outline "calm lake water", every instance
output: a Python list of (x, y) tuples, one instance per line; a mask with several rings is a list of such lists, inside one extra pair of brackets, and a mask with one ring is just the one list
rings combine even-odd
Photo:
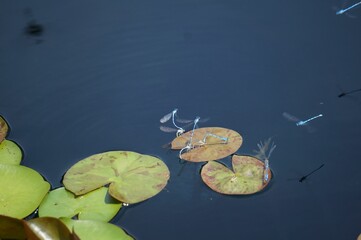
[[(127, 150), (157, 156), (165, 162), (171, 171), (171, 177), (166, 189), (151, 199), (122, 209), (113, 221), (138, 239), (356, 239), (360, 233), (361, 209), (361, 150), (361, 92), (339, 98), (341, 92), (360, 88), (361, 70), (361, 7), (350, 10), (350, 15), (335, 15), (336, 10), (353, 3), (349, 1), (237, 1), (233, 0), (131, 1), (19, 1), (1, 0), (0, 5), (0, 112), (11, 125), (10, 138), (22, 146), (25, 154), (22, 164), (37, 170), (55, 187), (61, 186), (61, 179), (66, 170), (78, 161), (93, 154), (110, 150)], [(217, 126), (233, 129), (241, 134), (244, 141), (237, 154), (252, 154), (259, 141), (272, 137), (277, 147), (269, 162), (275, 178), (264, 192), (250, 196), (227, 196), (213, 192), (202, 181), (200, 175), (201, 163), (187, 163), (179, 175), (181, 167), (178, 161), (178, 153), (161, 147), (175, 136), (161, 132), (159, 118), (177, 107), (181, 118), (210, 117), (201, 127)], [(310, 122), (315, 131), (311, 133), (284, 118), (283, 111), (292, 114), (303, 120), (319, 114), (325, 115)], [(25, 34), (25, 29), (29, 23), (38, 24), (44, 28), (38, 34)], [(325, 166), (301, 183), (298, 179), (320, 166)], [(221, 161), (230, 167), (230, 157)]]

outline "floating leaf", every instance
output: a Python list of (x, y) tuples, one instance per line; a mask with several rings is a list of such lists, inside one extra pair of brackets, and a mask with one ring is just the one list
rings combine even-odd
[(78, 215), (78, 219), (87, 220), (97, 220), (106, 222), (111, 220), (117, 213), (121, 209), (122, 204), (108, 195), (108, 188), (104, 187), (98, 189), (90, 192), (84, 195), (76, 197), (73, 193), (68, 191), (63, 187), (51, 191), (44, 199), (39, 207), (39, 211), (38, 213), (40, 217), (49, 216), (58, 218), (62, 217), (66, 217), (71, 218)]
[(80, 239), (93, 240), (100, 240), (98, 239), (107, 240), (111, 240), (115, 239), (120, 240), (132, 240), (133, 238), (127, 234), (124, 230), (117, 226), (112, 224), (99, 221), (89, 220), (74, 220), (66, 218), (59, 218), (65, 224), (66, 224), (69, 229), (74, 229), (74, 231)]
[(0, 164), (0, 214), (17, 218), (24, 218), (35, 210), (39, 205), (46, 194), (49, 190), (50, 184), (44, 180), (40, 174), (34, 170), (26, 167), (18, 165)]
[(22, 151), (19, 146), (15, 143), (11, 141), (7, 140), (5, 140), (0, 143), (0, 163), (7, 164), (12, 164), (16, 165), (20, 164), (22, 157)]
[(169, 178), (169, 171), (166, 165), (160, 159), (147, 155), (142, 155), (134, 152), (122, 151), (112, 151), (93, 155), (80, 161), (71, 167), (64, 176), (63, 183), (65, 187), (76, 195), (84, 194), (109, 183), (109, 192), (111, 196), (124, 203), (136, 203), (147, 199), (159, 193), (165, 186)]
[(32, 232), (36, 237), (37, 238), (28, 238), (28, 239), (51, 240), (75, 240), (79, 239), (77, 235), (72, 233), (63, 222), (56, 218), (48, 217), (41, 217), (43, 218), (38, 218), (32, 219), (27, 222), (28, 227), (30, 228)]
[(7, 135), (8, 131), (8, 125), (3, 117), (0, 116), (0, 143), (4, 140)]
[[(217, 127), (209, 127), (207, 128), (201, 128), (194, 130), (194, 134), (192, 140), (193, 148), (188, 151), (183, 152), (180, 158), (193, 162), (199, 162), (215, 160), (223, 158), (232, 154), (238, 150), (242, 144), (243, 140), (240, 134), (230, 129), (223, 128)], [(193, 131), (189, 131), (174, 139), (171, 144), (171, 148), (175, 150), (179, 150), (187, 146), (188, 142), (189, 143), (192, 132)], [(221, 138), (226, 138), (227, 141), (222, 140)]]
[(266, 186), (267, 186), (271, 178), (271, 172), (272, 171), (268, 170), (269, 177), (267, 182), (263, 182), (264, 170), (264, 163), (256, 158), (249, 156), (240, 156), (234, 155), (232, 158), (233, 171), (229, 169), (222, 164), (214, 161), (210, 162), (203, 166), (201, 172), (202, 180), (213, 190), (220, 193), (225, 194), (252, 194), (257, 192), (261, 190)]

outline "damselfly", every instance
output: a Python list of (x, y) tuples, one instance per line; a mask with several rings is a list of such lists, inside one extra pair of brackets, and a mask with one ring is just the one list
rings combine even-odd
[[(189, 127), (194, 124), (194, 120), (180, 119), (177, 115), (178, 109), (176, 108), (171, 112), (163, 116), (160, 120), (161, 123), (165, 123), (172, 119), (172, 123), (175, 128), (164, 126), (160, 126), (160, 130), (161, 130), (164, 132), (176, 132), (176, 135), (179, 136), (185, 132), (185, 128)], [(209, 120), (208, 118), (201, 119), (199, 118), (197, 122), (205, 122)], [(183, 123), (189, 123), (186, 125), (181, 127), (176, 124), (176, 122)]]
[[(261, 141), (261, 142), (257, 144), (258, 150), (253, 151), (256, 152), (256, 156), (255, 157), (260, 159), (264, 161), (264, 176), (263, 181), (266, 182), (269, 180), (269, 173), (268, 175), (269, 167), (269, 158), (270, 158), (272, 153), (276, 147), (272, 141), (271, 143), (271, 138), (270, 138), (264, 142)], [(267, 153), (268, 150), (268, 155)]]
[(294, 116), (286, 112), (282, 113), (283, 117), (290, 121), (295, 122), (296, 126), (307, 126), (307, 127), (309, 131), (313, 131), (313, 128), (312, 128), (307, 124), (311, 121), (315, 119), (323, 116), (323, 114), (320, 114), (310, 118), (306, 120), (301, 120)]

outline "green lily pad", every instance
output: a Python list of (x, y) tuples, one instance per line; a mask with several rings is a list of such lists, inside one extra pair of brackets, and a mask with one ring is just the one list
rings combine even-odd
[(3, 140), (0, 144), (0, 163), (6, 164), (10, 164), (19, 165), (22, 159), (22, 151), (18, 145), (12, 141), (8, 140)]
[(122, 151), (112, 151), (93, 155), (80, 161), (71, 167), (64, 176), (63, 183), (65, 187), (76, 195), (85, 194), (106, 184), (110, 183), (109, 188), (109, 194), (121, 202), (128, 203), (136, 203), (147, 199), (159, 193), (166, 185), (170, 174), (168, 169), (164, 162), (157, 158), (152, 156), (139, 154), (134, 152)]
[(75, 233), (80, 239), (95, 240), (100, 240), (98, 239), (107, 240), (111, 240), (115, 239), (120, 240), (132, 240), (133, 238), (127, 234), (124, 230), (117, 226), (109, 223), (99, 221), (89, 220), (74, 220), (66, 218), (59, 218), (69, 229), (73, 229)]
[(34, 170), (27, 167), (18, 165), (0, 164), (0, 214), (17, 218), (24, 218), (33, 212), (39, 205), (46, 194), (49, 190), (50, 184), (44, 180), (40, 174)]
[(0, 116), (0, 143), (4, 140), (7, 135), (8, 131), (8, 125), (3, 117)]
[[(187, 151), (181, 154), (181, 158), (188, 161), (195, 162), (199, 162), (210, 161), (220, 159), (228, 156), (232, 154), (238, 150), (242, 144), (243, 140), (240, 134), (233, 130), (224, 128), (216, 127), (209, 127), (203, 128), (195, 129), (193, 134), (192, 141), (192, 148)], [(173, 140), (171, 144), (171, 149), (179, 150), (185, 147), (189, 144), (190, 138), (192, 134), (192, 131), (188, 131)], [(226, 141), (221, 139), (222, 138), (226, 139)]]
[(271, 172), (268, 168), (268, 172), (269, 178), (265, 183), (263, 179), (264, 177), (264, 163), (256, 158), (249, 156), (240, 156), (234, 155), (232, 158), (233, 171), (228, 168), (222, 164), (214, 161), (210, 162), (203, 166), (201, 173), (202, 180), (213, 190), (219, 193), (233, 195), (231, 194), (240, 195), (252, 194), (260, 191), (267, 186), (271, 178)]
[(122, 204), (108, 195), (108, 188), (102, 187), (98, 189), (81, 196), (75, 197), (75, 195), (71, 192), (62, 187), (51, 191), (47, 195), (44, 199), (39, 207), (39, 211), (38, 213), (40, 217), (46, 216), (59, 218), (62, 217), (66, 217), (71, 218), (78, 215), (78, 219), (87, 220), (98, 220), (107, 222), (111, 220), (117, 213), (121, 209)]

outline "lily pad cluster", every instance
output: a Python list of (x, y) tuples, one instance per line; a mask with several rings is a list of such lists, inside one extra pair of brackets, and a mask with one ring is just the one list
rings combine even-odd
[[(218, 127), (207, 127), (205, 128), (200, 128), (189, 131), (175, 138), (171, 143), (171, 149), (180, 151), (179, 157), (184, 160), (191, 162), (208, 162), (202, 167), (201, 176), (205, 184), (213, 190), (219, 193), (233, 195), (246, 195), (258, 192), (265, 188), (268, 184), (272, 176), (268, 164), (269, 155), (264, 154), (270, 146), (269, 141), (264, 145), (259, 145), (260, 149), (258, 157), (234, 155), (232, 157), (232, 163), (233, 169), (230, 169), (223, 164), (214, 160), (224, 158), (233, 154), (239, 149), (243, 142), (242, 136), (234, 130)], [(273, 147), (271, 151), (275, 148)]]
[[(118, 212), (124, 203), (137, 203), (153, 197), (165, 187), (170, 176), (169, 170), (163, 161), (155, 157), (127, 151), (114, 151), (101, 153), (90, 156), (74, 164), (65, 174), (63, 180), (64, 187), (57, 188), (49, 192), (50, 186), (39, 173), (32, 169), (19, 165), (22, 158), (22, 151), (15, 143), (6, 139), (9, 127), (5, 120), (1, 116), (0, 124), (0, 239), (127, 239), (134, 239), (118, 227), (108, 223)], [(35, 211), (38, 207), (38, 217), (27, 221), (21, 220)]]
[(44, 180), (42, 176), (39, 173), (32, 169), (24, 166), (19, 165), (22, 158), (22, 151), (16, 143), (6, 139), (9, 127), (4, 118), (0, 117), (0, 197), (0, 214), (17, 218), (23, 218), (35, 211), (50, 188), (50, 184)]

